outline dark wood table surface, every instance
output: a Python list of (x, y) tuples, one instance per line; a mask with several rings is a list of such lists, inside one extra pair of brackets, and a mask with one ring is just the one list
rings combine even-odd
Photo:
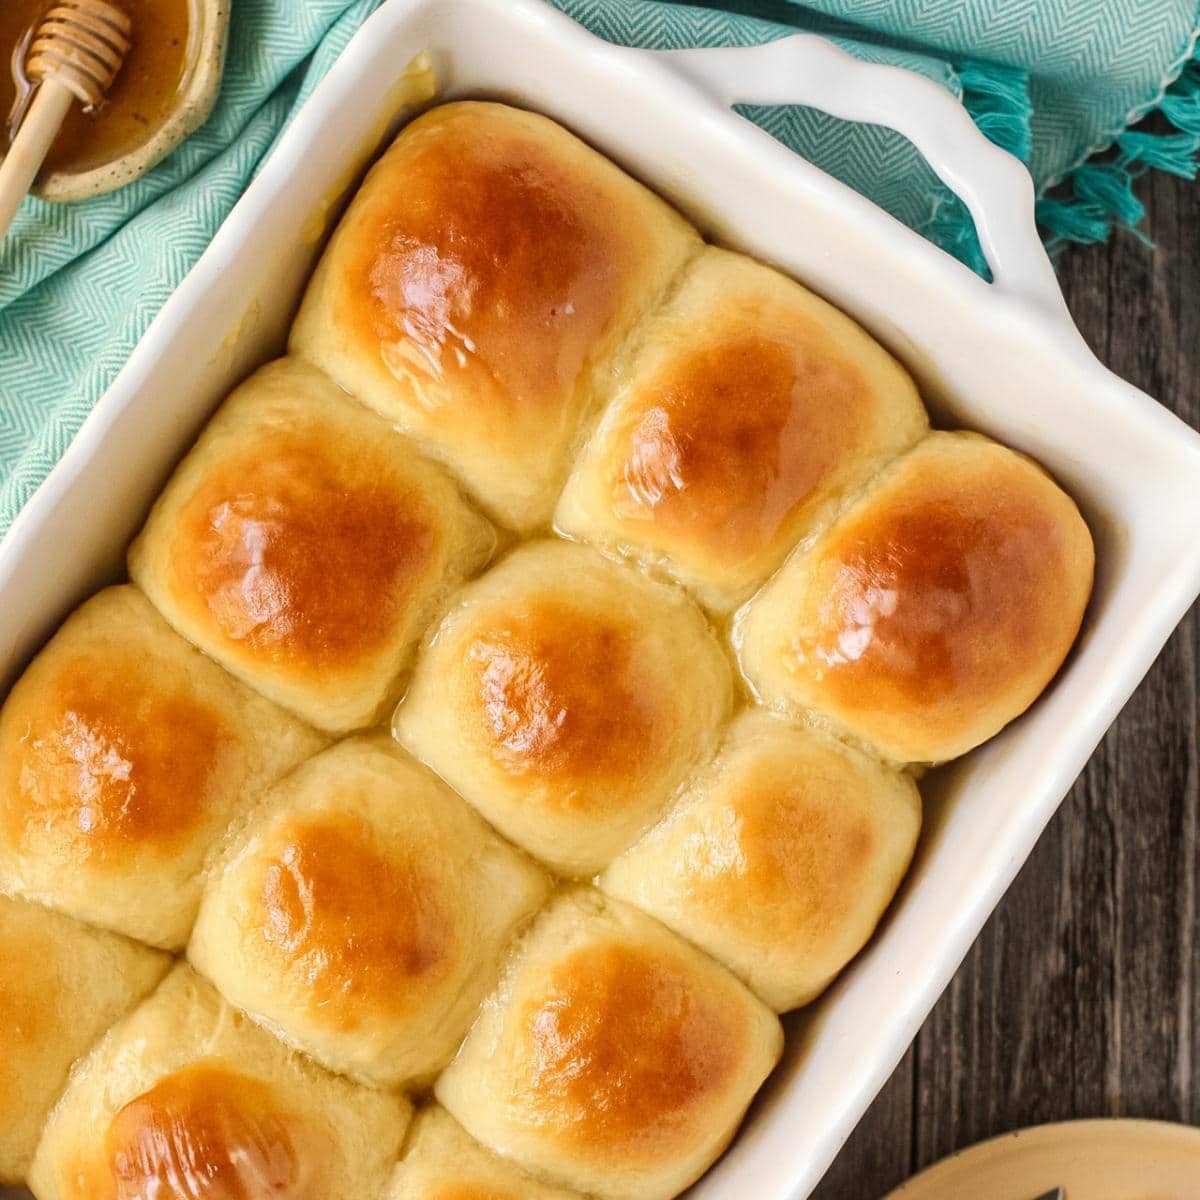
[[(908, 1053), (816, 1191), (812, 1200), (876, 1200), (911, 1174), (958, 1149), (990, 1136), (1036, 1123), (1101, 1116), (1150, 1117), (1200, 1125), (1200, 936), (1197, 926), (1200, 879), (1200, 611), (1194, 606), (1095, 754)], [(1070, 247), (1058, 262), (1064, 290), (1077, 323), (1102, 362), (1161, 401), (1194, 427), (1200, 427), (1200, 185), (1157, 174), (1139, 185), (1156, 251), (1125, 234), (1100, 247)]]

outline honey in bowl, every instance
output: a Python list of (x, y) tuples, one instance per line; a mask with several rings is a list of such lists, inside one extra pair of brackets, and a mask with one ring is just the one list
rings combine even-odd
[[(95, 106), (72, 105), (42, 169), (43, 177), (57, 172), (78, 173), (106, 165), (142, 145), (168, 119), (187, 80), (192, 55), (189, 42), (197, 27), (195, 8), (198, 0), (116, 0), (132, 23), (132, 46), (103, 101)], [(28, 46), (54, 0), (0, 0), (0, 149), (6, 150), (17, 130), (30, 97), (31, 86), (23, 70)]]

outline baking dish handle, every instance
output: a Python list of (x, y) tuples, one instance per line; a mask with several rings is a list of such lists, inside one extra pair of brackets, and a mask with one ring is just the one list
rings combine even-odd
[(1023, 163), (984, 137), (961, 102), (936, 83), (904, 68), (863, 62), (818, 35), (796, 34), (763, 45), (661, 51), (656, 54), (720, 104), (800, 105), (814, 108), (839, 118), (894, 129), (914, 144), (943, 183), (963, 200), (973, 220), (996, 287), (1048, 318), (1071, 323), (1066, 305), (1035, 225), (1033, 183)]

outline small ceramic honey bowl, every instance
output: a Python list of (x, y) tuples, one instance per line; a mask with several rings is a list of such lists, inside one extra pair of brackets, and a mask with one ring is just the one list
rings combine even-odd
[[(45, 199), (60, 201), (80, 200), (113, 191), (143, 174), (203, 123), (211, 111), (219, 89), (229, 22), (230, 0), (116, 0), (132, 25), (131, 47), (104, 100), (94, 107), (72, 107), (31, 190)], [(22, 70), (27, 48), (52, 0), (0, 0), (0, 151), (7, 147), (26, 110), (33, 86)]]

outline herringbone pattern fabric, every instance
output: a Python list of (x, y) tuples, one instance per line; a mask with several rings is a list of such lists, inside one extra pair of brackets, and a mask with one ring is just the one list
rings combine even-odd
[[(28, 200), (0, 254), (0, 535), (61, 454), (158, 309), (203, 249), (295, 110), (378, 0), (237, 0), (222, 98), (206, 126), (142, 180), (110, 197), (67, 207)], [(1080, 176), (1080, 200), (1046, 211), (1066, 237), (1103, 237), (1115, 219), (1136, 220), (1138, 208), (1121, 173), (1134, 160), (1186, 173), (1200, 139), (1200, 77), (1163, 102), (1163, 90), (1192, 59), (1200, 17), (1197, 0), (807, 0), (709, 0), (700, 8), (658, 0), (552, 0), (601, 36), (621, 44), (660, 47), (759, 43), (802, 28), (832, 36), (853, 54), (918, 70), (962, 98), (987, 134), (1026, 158), (1041, 185), (1062, 177), (1158, 103), (1182, 132), (1171, 146), (1123, 139), (1117, 174)], [(978, 249), (966, 214), (903, 140), (885, 131), (851, 126), (806, 109), (748, 111), (768, 131), (976, 267)]]

